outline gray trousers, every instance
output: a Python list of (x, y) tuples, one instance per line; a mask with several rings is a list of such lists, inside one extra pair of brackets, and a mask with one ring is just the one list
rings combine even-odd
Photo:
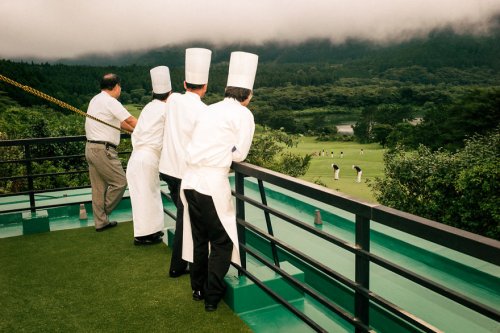
[(93, 215), (96, 229), (101, 228), (109, 223), (108, 217), (116, 206), (120, 203), (127, 185), (126, 177), (120, 160), (119, 160), (117, 151), (114, 148), (100, 144), (92, 143), (86, 142), (85, 154), (89, 167), (89, 173), (92, 190), (92, 203)]

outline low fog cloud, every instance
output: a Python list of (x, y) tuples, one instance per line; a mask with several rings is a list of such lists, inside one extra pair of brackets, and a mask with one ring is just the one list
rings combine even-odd
[(354, 38), (382, 43), (405, 40), (417, 36), (424, 36), (434, 29), (449, 27), (460, 33), (486, 34), (491, 28), (492, 18), (500, 14), (500, 0), (269, 0), (190, 0), (145, 0), (141, 1), (125, 0), (67, 0), (1, 0), (0, 5), (0, 58), (34, 57), (51, 58), (71, 57), (92, 53), (112, 54), (117, 52), (139, 50), (194, 41), (204, 41), (220, 45), (231, 43), (261, 43), (271, 41), (297, 43), (310, 38), (328, 38), (334, 43), (341, 43), (347, 39)]

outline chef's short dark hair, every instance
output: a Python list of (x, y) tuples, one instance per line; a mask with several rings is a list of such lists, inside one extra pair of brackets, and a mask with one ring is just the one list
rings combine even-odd
[(245, 88), (228, 86), (225, 90), (225, 97), (233, 98), (240, 102), (244, 101), (251, 95), (252, 91), (251, 89), (247, 89)]
[(186, 82), (186, 87), (187, 89), (196, 90), (202, 89), (205, 85), (206, 84), (195, 84)]
[(168, 91), (170, 92), (158, 94), (153, 92), (153, 99), (156, 99), (162, 101), (168, 98), (169, 96), (172, 92), (173, 91)]
[(119, 76), (115, 74), (112, 73), (108, 73), (103, 76), (100, 83), (100, 88), (103, 89), (108, 90), (112, 90), (117, 84), (119, 85), (121, 84), (121, 80)]

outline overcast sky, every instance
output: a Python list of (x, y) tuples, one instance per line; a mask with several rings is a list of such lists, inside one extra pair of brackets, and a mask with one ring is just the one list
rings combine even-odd
[(34, 57), (51, 58), (71, 57), (92, 53), (112, 54), (119, 51), (138, 50), (199, 40), (220, 44), (235, 42), (260, 43), (273, 40), (289, 42), (299, 42), (311, 37), (328, 39), (337, 44), (350, 37), (381, 42), (405, 40), (414, 36), (424, 36), (432, 29), (449, 26), (458, 32), (486, 33), (490, 28), (491, 17), (500, 14), (500, 0), (0, 0), (0, 58)]

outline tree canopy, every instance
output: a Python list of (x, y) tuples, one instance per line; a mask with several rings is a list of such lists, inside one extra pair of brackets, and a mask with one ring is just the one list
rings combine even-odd
[(452, 152), (441, 149), (434, 151), (422, 144), (417, 150), (408, 152), (401, 145), (389, 151), (384, 155), (385, 169), (383, 178), (377, 178), (371, 185), (374, 189), (377, 200), (382, 204), (492, 238), (500, 239), (500, 204), (498, 195), (500, 188), (500, 126), (489, 133), (484, 135), (476, 135), (465, 140), (465, 147), (456, 152)]

